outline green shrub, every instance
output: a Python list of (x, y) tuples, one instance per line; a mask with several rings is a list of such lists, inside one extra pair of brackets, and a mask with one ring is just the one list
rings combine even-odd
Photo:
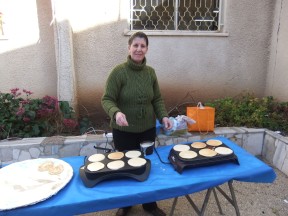
[[(36, 137), (58, 135), (67, 133), (71, 134), (78, 127), (78, 123), (75, 118), (75, 114), (73, 110), (66, 101), (59, 101), (54, 97), (46, 96), (41, 99), (31, 99), (30, 96), (33, 93), (24, 89), (22, 93), (20, 93), (19, 88), (11, 89), (11, 93), (0, 93), (0, 139), (4, 139), (12, 137)], [(27, 96), (24, 98), (20, 97), (21, 95), (23, 93)]]
[(241, 126), (261, 128), (266, 128), (275, 131), (280, 131), (283, 135), (288, 134), (288, 102), (280, 102), (276, 101), (273, 97), (269, 96), (270, 97), (257, 98), (250, 94), (246, 94), (241, 96), (242, 97), (234, 98), (228, 97), (211, 101), (205, 103), (205, 106), (215, 107), (215, 124), (222, 127), (229, 126)]

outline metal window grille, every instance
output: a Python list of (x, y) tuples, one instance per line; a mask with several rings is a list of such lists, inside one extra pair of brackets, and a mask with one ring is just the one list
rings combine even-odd
[(131, 0), (130, 30), (170, 30), (193, 31), (220, 31), (221, 0)]

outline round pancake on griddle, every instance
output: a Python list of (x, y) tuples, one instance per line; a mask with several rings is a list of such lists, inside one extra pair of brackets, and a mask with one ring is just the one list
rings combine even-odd
[(215, 151), (219, 154), (224, 155), (228, 155), (233, 153), (233, 150), (229, 148), (225, 147), (219, 147), (215, 148)]
[(179, 144), (176, 145), (172, 148), (176, 151), (180, 151), (179, 152), (183, 151), (187, 151), (191, 149), (190, 148), (189, 145)]
[(207, 140), (206, 143), (207, 144), (211, 146), (219, 146), (223, 144), (222, 141), (218, 140), (210, 139), (212, 140)]
[(196, 157), (197, 157), (198, 154), (196, 152), (189, 150), (187, 151), (183, 151), (179, 153), (179, 155), (181, 158), (188, 159), (192, 159)]
[(218, 155), (216, 154), (218, 153), (213, 150), (206, 148), (205, 149), (201, 149), (199, 152), (200, 155), (207, 157), (212, 157), (216, 155)]
[(105, 155), (100, 153), (96, 153), (98, 154), (94, 154), (90, 156), (89, 156), (88, 160), (91, 162), (97, 162), (101, 161), (105, 159)]
[(191, 145), (191, 147), (198, 149), (201, 149), (206, 147), (206, 144), (202, 142), (193, 142)]
[(112, 170), (117, 170), (123, 168), (125, 164), (124, 161), (120, 160), (116, 160), (116, 161), (109, 162), (107, 165), (108, 168)]
[(94, 162), (89, 164), (88, 163), (87, 168), (88, 170), (93, 172), (98, 171), (104, 168), (106, 166), (101, 162)]
[(115, 152), (108, 154), (108, 156), (107, 157), (112, 160), (118, 160), (123, 158), (124, 157), (124, 153), (122, 152)]
[(135, 157), (137, 158), (132, 158), (128, 160), (128, 164), (133, 167), (140, 167), (146, 164), (147, 161), (143, 158)]
[(141, 156), (141, 152), (137, 150), (130, 150), (132, 151), (127, 151), (125, 154), (126, 157), (129, 158), (136, 158)]

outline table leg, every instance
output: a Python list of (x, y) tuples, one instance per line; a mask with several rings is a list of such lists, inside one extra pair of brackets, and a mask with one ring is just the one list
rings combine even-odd
[[(192, 199), (189, 195), (185, 195), (186, 198), (197, 214), (199, 216), (204, 216), (205, 211), (209, 200), (210, 198), (211, 193), (213, 190), (215, 198), (221, 215), (222, 213), (223, 215), (222, 210), (219, 201), (214, 188), (209, 188), (205, 196), (202, 206), (201, 211), (199, 209), (196, 205)], [(174, 198), (174, 199), (170, 213), (170, 216), (172, 216), (174, 212), (178, 197)]]
[(210, 196), (211, 192), (213, 188), (209, 188), (207, 191), (205, 198), (203, 202), (203, 203), (200, 214), (198, 215), (203, 216), (207, 206)]
[[(228, 184), (230, 192), (232, 198), (231, 198), (227, 195), (225, 191), (224, 191), (218, 186), (211, 188), (208, 189), (203, 202), (202, 207), (200, 212), (199, 208), (196, 205), (192, 199), (189, 195), (185, 195), (186, 198), (197, 214), (197, 215), (201, 216), (205, 216), (204, 215), (212, 190), (219, 210), (219, 212), (222, 216), (223, 214), (223, 213), (217, 194), (215, 188), (226, 198), (226, 200), (230, 202), (235, 209), (236, 213), (237, 216), (240, 216), (240, 213), (236, 198), (233, 186), (233, 180), (232, 180), (228, 182)], [(174, 198), (171, 210), (169, 215), (172, 216), (173, 214), (177, 203), (178, 197)]]
[(216, 203), (218, 207), (219, 211), (220, 214), (223, 215), (223, 212), (218, 198), (215, 188), (211, 189), (213, 190), (214, 198), (215, 196)]
[(172, 216), (174, 213), (175, 207), (177, 203), (178, 197), (177, 197), (175, 198), (174, 198), (171, 210), (170, 211), (170, 212), (169, 216)]
[(236, 198), (234, 190), (233, 185), (232, 186), (233, 181), (229, 181), (228, 183), (232, 198), (234, 202), (233, 202), (234, 204), (233, 205), (235, 209), (236, 213), (237, 216), (240, 216), (240, 213)]
[(190, 204), (196, 212), (198, 216), (199, 215), (200, 215), (201, 212), (200, 211), (196, 205), (190, 197), (189, 195), (185, 195), (186, 199), (188, 200)]
[(236, 213), (237, 216), (240, 216), (240, 213), (236, 198), (234, 190), (232, 183), (233, 183), (233, 180), (232, 180), (228, 182), (228, 184), (230, 192), (232, 199), (218, 186), (216, 187), (219, 192), (226, 198), (226, 200), (230, 202), (231, 204), (235, 209)]
[[(195, 211), (196, 211), (197, 215), (200, 215), (201, 213), (200, 211), (194, 202), (190, 197), (189, 195), (185, 195), (186, 198)], [(170, 212), (169, 216), (172, 216), (174, 213), (175, 207), (177, 203), (178, 197), (174, 198), (172, 206)], [(206, 195), (207, 197), (207, 194)]]

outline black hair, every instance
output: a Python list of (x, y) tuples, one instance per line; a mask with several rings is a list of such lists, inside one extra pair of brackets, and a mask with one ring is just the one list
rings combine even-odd
[(128, 45), (131, 45), (134, 39), (138, 37), (139, 38), (144, 38), (146, 42), (147, 47), (148, 45), (148, 39), (147, 35), (143, 32), (137, 32), (133, 33), (130, 37), (128, 41)]

